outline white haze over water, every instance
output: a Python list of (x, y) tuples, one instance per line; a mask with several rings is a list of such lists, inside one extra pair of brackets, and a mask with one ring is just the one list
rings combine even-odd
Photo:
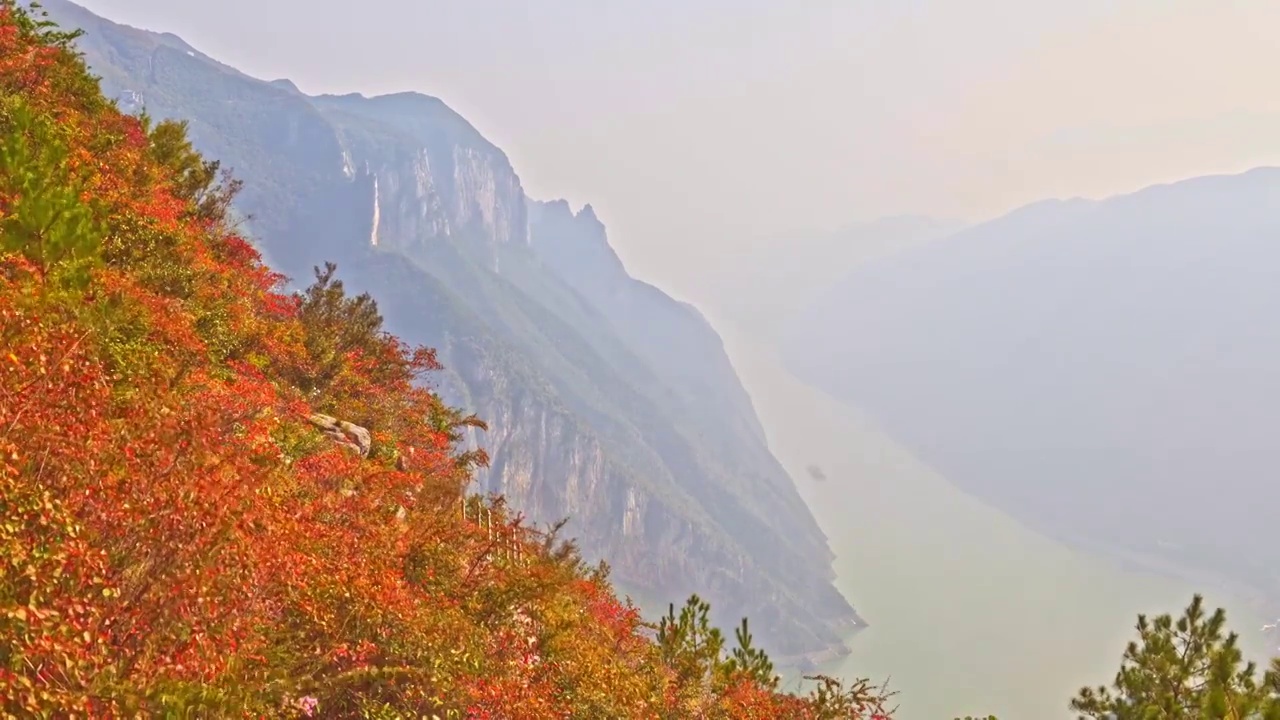
[[(966, 715), (1071, 720), (1067, 702), (1081, 686), (1110, 683), (1139, 613), (1180, 612), (1200, 590), (1210, 607), (1226, 606), (1231, 627), (1239, 632), (1246, 658), (1264, 658), (1265, 644), (1257, 630), (1261, 621), (1236, 599), (1183, 582), (1129, 570), (1046, 539), (964, 493), (907, 453), (855, 412), (790, 376), (772, 352), (726, 322), (719, 323), (726, 347), (763, 420), (770, 446), (796, 481), (836, 551), (837, 584), (872, 626), (854, 637), (851, 657), (821, 670), (842, 677), (890, 678), (902, 707), (895, 720), (934, 720)], [(821, 468), (826, 480), (813, 481), (805, 470), (810, 464)]]

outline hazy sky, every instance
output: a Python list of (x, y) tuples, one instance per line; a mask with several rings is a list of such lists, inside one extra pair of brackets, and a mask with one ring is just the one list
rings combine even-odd
[(632, 272), (696, 300), (698, 274), (745, 235), (776, 235), (909, 211), (978, 220), (1048, 196), (1100, 196), (1200, 174), (1280, 163), (1280, 97), (1274, 76), (1280, 65), (1280, 3), (1273, 0), (620, 0), (363, 0), (359, 3), (330, 0), (81, 0), (91, 9), (119, 22), (177, 33), (196, 47), (254, 76), (291, 78), (306, 92), (386, 92), (412, 89), (441, 97), (507, 151), (531, 196), (593, 203)]

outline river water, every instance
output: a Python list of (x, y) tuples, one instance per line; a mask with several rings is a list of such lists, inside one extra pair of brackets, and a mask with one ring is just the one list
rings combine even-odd
[[(905, 452), (858, 413), (788, 375), (772, 351), (723, 323), (716, 323), (726, 348), (762, 419), (772, 450), (797, 482), (837, 553), (838, 585), (870, 625), (851, 640), (852, 655), (822, 670), (834, 675), (890, 680), (889, 688), (900, 691), (897, 720), (941, 720), (992, 712), (1003, 720), (1066, 720), (1074, 717), (1066, 705), (1081, 685), (1110, 684), (1139, 613), (1180, 612), (1198, 589), (1187, 583), (1119, 567), (1117, 563), (1073, 550), (1036, 533), (964, 493)], [(1241, 633), (1246, 657), (1262, 658), (1261, 622), (1231, 598), (1205, 591), (1206, 603), (1227, 608), (1230, 627)], [(819, 466), (826, 480), (811, 479), (808, 467)]]

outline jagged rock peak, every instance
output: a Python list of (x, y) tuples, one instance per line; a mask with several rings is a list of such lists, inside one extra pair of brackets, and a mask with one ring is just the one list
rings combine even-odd
[(574, 212), (570, 203), (565, 199), (561, 198), (547, 201), (528, 199), (529, 214), (531, 223), (545, 222), (556, 223), (559, 228), (574, 227), (572, 235), (576, 237), (589, 235), (607, 245), (605, 226), (590, 203), (586, 203), (579, 211)]

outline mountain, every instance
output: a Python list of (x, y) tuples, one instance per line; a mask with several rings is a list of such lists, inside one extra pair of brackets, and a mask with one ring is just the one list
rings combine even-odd
[(717, 317), (732, 322), (736, 326), (773, 340), (794, 314), (806, 307), (823, 291), (863, 263), (958, 231), (963, 225), (957, 221), (905, 214), (852, 224), (830, 232), (798, 232), (782, 237), (761, 237), (742, 241), (714, 268), (709, 268), (701, 299)]
[(63, 0), (44, 5), (64, 25), (86, 30), (78, 45), (107, 94), (127, 110), (185, 120), (194, 146), (246, 181), (236, 208), (248, 217), (246, 227), (273, 266), (305, 285), (313, 267), (331, 259), (349, 289), (373, 294), (390, 330), (408, 341), (437, 348), (447, 371), (438, 386), (444, 398), (487, 421), (489, 431), (471, 439), (487, 450), (493, 462), (475, 481), (541, 524), (571, 517), (569, 529), (590, 559), (609, 558), (617, 585), (654, 610), (697, 591), (727, 619), (750, 615), (758, 638), (780, 657), (843, 654), (846, 632), (862, 622), (833, 585), (832, 551), (789, 478), (769, 452), (750, 402), (712, 329), (695, 310), (626, 275), (592, 212), (529, 200), (506, 155), (439, 99), (417, 94), (305, 96), (288, 80), (260, 81), (215, 61), (175, 37), (117, 25)]
[(1272, 430), (1280, 421), (1280, 326), (1274, 320), (1280, 294), (1280, 169), (1261, 168), (1239, 175), (1202, 177), (1098, 201), (1047, 201), (862, 267), (810, 305), (784, 336), (788, 365), (802, 377), (871, 414), (887, 431), (960, 486), (1047, 533), (1204, 583), (1227, 584), (1280, 603), (1280, 553), (1274, 521), (1280, 488), (1273, 480), (1276, 453)]
[(585, 562), (576, 545), (523, 523), (501, 499), (472, 493), (472, 471), (486, 456), (466, 449), (462, 428), (483, 426), (419, 382), (440, 369), (434, 354), (388, 333), (377, 304), (366, 295), (351, 296), (329, 264), (304, 291), (292, 294), (240, 232), (229, 204), (237, 187), (191, 147), (182, 123), (130, 116), (104, 95), (67, 33), (25, 7), (3, 1), (0, 10), (0, 417), (0, 714), (7, 718), (135, 717), (382, 718), (834, 718), (855, 705), (883, 717), (889, 695), (860, 680), (823, 679), (804, 694), (784, 691), (769, 656), (753, 643), (745, 618), (732, 645), (709, 621), (707, 602), (695, 597), (655, 627), (616, 593), (607, 566)]

